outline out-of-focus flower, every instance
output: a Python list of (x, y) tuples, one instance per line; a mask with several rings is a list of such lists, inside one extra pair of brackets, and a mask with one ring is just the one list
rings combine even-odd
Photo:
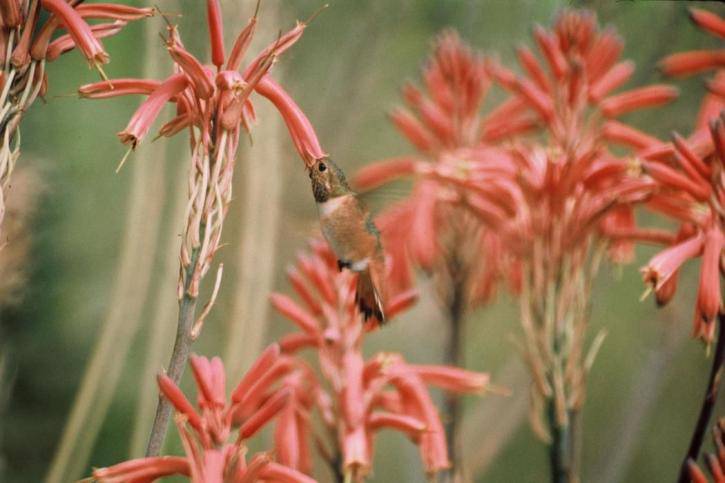
[[(401, 177), (413, 176), (416, 181), (411, 194), (407, 199), (388, 208), (378, 219), (384, 243), (390, 257), (391, 281), (396, 291), (411, 287), (413, 266), (419, 267), (439, 278), (438, 289), (443, 302), (453, 297), (451, 283), (453, 278), (464, 293), (465, 306), (488, 301), (494, 293), (497, 282), (504, 270), (505, 261), (497, 247), (499, 243), (493, 231), (483, 229), (477, 218), (465, 209), (466, 200), (479, 186), (477, 168), (507, 163), (507, 153), (487, 145), (537, 127), (520, 103), (507, 104), (485, 116), (480, 111), (490, 84), (483, 59), (464, 44), (455, 32), (447, 31), (438, 37), (431, 56), (423, 70), (423, 89), (408, 83), (402, 91), (406, 107), (394, 110), (390, 118), (403, 135), (419, 152), (415, 154), (378, 161), (363, 168), (354, 176), (353, 183), (359, 189), (370, 190)], [(491, 190), (502, 189), (497, 184)]]
[[(301, 330), (280, 339), (282, 351), (291, 356), (306, 348), (315, 349), (322, 383), (314, 384), (307, 382), (300, 386), (299, 379), (292, 378), (287, 380), (295, 389), (289, 403), (297, 409), (282, 411), (276, 433), (276, 447), (282, 463), (305, 470), (312, 429), (308, 422), (311, 409), (316, 409), (328, 431), (329, 443), (335, 450), (325, 455), (333, 470), (356, 481), (363, 479), (372, 469), (373, 446), (376, 432), (387, 427), (401, 432), (418, 445), (426, 469), (430, 474), (447, 468), (449, 463), (444, 430), (426, 386), (434, 386), (457, 393), (482, 392), (488, 385), (488, 375), (451, 367), (408, 364), (398, 354), (378, 354), (366, 360), (361, 352), (365, 328), (354, 299), (355, 295), (354, 275), (347, 271), (339, 271), (333, 253), (326, 244), (316, 241), (312, 244), (313, 253), (299, 256), (296, 266), (288, 269), (288, 278), (300, 298), (301, 304), (282, 294), (274, 294), (271, 298), (273, 306)], [(408, 291), (391, 298), (386, 312), (391, 318), (415, 303), (416, 292)], [(315, 436), (319, 446), (324, 438)]]
[(721, 118), (713, 120), (710, 125), (713, 149), (709, 155), (699, 156), (686, 141), (678, 134), (673, 135), (674, 154), (672, 162), (660, 161), (643, 161), (644, 170), (658, 183), (658, 192), (649, 204), (650, 208), (682, 223), (681, 234), (668, 248), (655, 255), (642, 270), (644, 281), (651, 284), (656, 292), (662, 291), (676, 276), (681, 266), (690, 259), (701, 258), (700, 278), (694, 320), (693, 335), (710, 343), (714, 338), (717, 315), (722, 311), (722, 297), (720, 287), (722, 252), (725, 247), (724, 222), (722, 207), (725, 200), (725, 114)]
[[(247, 461), (245, 442), (277, 415), (291, 397), (288, 389), (275, 383), (279, 381), (281, 373), (278, 369), (279, 346), (273, 345), (265, 350), (232, 393), (231, 400), (227, 402), (224, 367), (218, 356), (210, 360), (204, 357), (192, 356), (191, 363), (198, 393), (196, 408), (169, 377), (163, 374), (157, 376), (161, 394), (171, 402), (177, 412), (176, 422), (186, 456), (166, 456), (141, 458), (94, 470), (93, 478), (99, 482), (110, 483), (136, 481), (152, 481), (167, 476), (178, 475), (187, 476), (193, 483), (275, 481), (295, 483), (310, 483), (314, 480), (293, 469), (274, 462), (270, 455), (263, 453), (257, 454)], [(238, 428), (238, 435), (233, 442), (229, 442), (233, 428)]]
[[(76, 49), (103, 75), (101, 66), (110, 60), (99, 39), (117, 34), (128, 22), (153, 15), (153, 9), (133, 7), (110, 3), (94, 4), (61, 0), (4, 0), (0, 5), (0, 234), (4, 238), (0, 243), (0, 247), (8, 241), (2, 231), (6, 189), (20, 152), (20, 143), (17, 135), (22, 118), (38, 96), (44, 95), (47, 91), (48, 81), (45, 66), (70, 50)], [(68, 32), (54, 39), (53, 36), (60, 28)], [(109, 20), (112, 22), (91, 24), (94, 20)]]
[[(147, 96), (118, 137), (129, 149), (127, 155), (145, 138), (167, 103), (175, 107), (176, 116), (161, 126), (158, 137), (171, 137), (185, 130), (188, 134), (192, 158), (189, 173), (185, 229), (182, 240), (177, 295), (180, 302), (178, 334), (182, 343), (176, 344), (169, 367), (170, 376), (176, 383), (181, 379), (188, 347), (198, 336), (218, 294), (222, 276), (222, 265), (218, 267), (214, 286), (209, 300), (197, 316), (196, 308), (201, 282), (211, 267), (216, 253), (222, 245), (222, 231), (232, 198), (232, 181), (240, 138), (243, 132), (248, 131), (256, 116), (251, 96), (254, 91), (270, 99), (287, 123), (293, 140), (306, 164), (324, 155), (313, 129), (301, 110), (276, 82), (267, 76), (278, 56), (293, 46), (302, 35), (306, 25), (298, 22), (295, 27), (276, 39), (242, 67), (243, 61), (255, 31), (257, 22), (256, 13), (238, 35), (229, 54), (225, 55), (220, 0), (207, 0), (207, 20), (213, 67), (208, 66), (185, 48), (175, 26), (169, 24), (165, 41), (167, 50), (175, 65), (174, 73), (161, 81), (146, 79), (122, 79), (82, 86), (79, 90), (81, 96), (92, 99), (107, 98), (120, 95), (139, 94)], [(162, 404), (157, 413), (148, 450), (149, 454), (157, 454), (167, 425), (169, 412)]]
[[(667, 75), (677, 77), (686, 77), (707, 72), (714, 72), (714, 77), (705, 82), (709, 92), (703, 99), (695, 126), (696, 132), (689, 140), (692, 144), (698, 134), (707, 141), (707, 132), (709, 120), (718, 116), (721, 110), (725, 108), (725, 48), (716, 50), (703, 50), (689, 51), (672, 54), (664, 58), (660, 63), (660, 69)], [(716, 13), (696, 8), (690, 8), (690, 18), (698, 27), (719, 39), (725, 38), (725, 20)]]

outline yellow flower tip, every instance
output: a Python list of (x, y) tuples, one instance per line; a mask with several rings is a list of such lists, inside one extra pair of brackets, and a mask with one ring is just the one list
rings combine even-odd
[(119, 163), (115, 171), (117, 173), (119, 173), (121, 169), (130, 155), (133, 151), (135, 146), (131, 146), (126, 152), (125, 154)]

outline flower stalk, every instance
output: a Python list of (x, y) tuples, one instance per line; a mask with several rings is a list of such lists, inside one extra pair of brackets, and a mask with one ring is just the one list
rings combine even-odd
[(725, 314), (719, 313), (719, 324), (718, 337), (715, 350), (713, 356), (713, 360), (705, 392), (696, 425), (689, 445), (687, 453), (682, 463), (678, 480), (679, 483), (687, 483), (691, 481), (690, 466), (689, 462), (698, 460), (704, 439), (710, 424), (710, 420), (717, 400), (722, 379), (723, 364), (725, 361), (725, 330), (723, 330), (725, 319)]

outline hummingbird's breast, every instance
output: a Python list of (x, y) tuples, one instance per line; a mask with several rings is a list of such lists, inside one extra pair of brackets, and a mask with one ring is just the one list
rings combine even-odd
[(324, 202), (317, 203), (322, 232), (338, 259), (351, 262), (361, 261), (369, 257), (374, 251), (377, 241), (374, 236), (365, 229), (365, 219), (367, 215), (354, 195), (350, 194), (342, 196), (331, 198)]

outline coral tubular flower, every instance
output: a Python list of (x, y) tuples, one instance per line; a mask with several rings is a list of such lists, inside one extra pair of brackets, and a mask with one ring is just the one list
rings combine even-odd
[[(702, 257), (694, 324), (694, 335), (709, 343), (713, 340), (716, 317), (722, 312), (722, 296), (720, 290), (720, 279), (722, 275), (721, 259), (724, 246), (722, 202), (725, 198), (725, 185), (723, 181), (723, 164), (725, 160), (723, 145), (724, 118), (713, 119), (710, 125), (710, 144), (697, 149), (687, 140), (677, 134), (673, 134), (673, 152), (663, 161), (644, 162), (645, 171), (658, 183), (658, 194), (649, 202), (652, 208), (683, 223), (681, 233), (690, 232), (689, 238), (683, 241), (679, 235), (676, 243), (654, 256), (642, 270), (645, 282), (652, 283), (656, 291), (664, 291), (669, 278), (676, 277), (678, 269), (689, 259)], [(663, 299), (658, 295), (658, 303), (669, 300), (677, 289), (674, 281)]]
[[(379, 354), (366, 360), (362, 353), (362, 343), (366, 331), (354, 298), (354, 275), (347, 271), (340, 272), (328, 246), (319, 242), (312, 242), (313, 254), (298, 257), (292, 284), (303, 303), (314, 310), (310, 312), (300, 307), (291, 297), (275, 294), (272, 299), (275, 308), (304, 332), (286, 335), (280, 343), (290, 361), (297, 360), (296, 352), (306, 349), (316, 350), (319, 375), (304, 371), (288, 373), (284, 385), (292, 390), (288, 408), (281, 413), (275, 434), (276, 446), (282, 463), (303, 471), (310, 441), (314, 434), (307, 421), (313, 409), (318, 411), (332, 438), (327, 445), (337, 449), (327, 457), (329, 464), (340, 466), (332, 469), (357, 481), (361, 480), (371, 471), (375, 436), (382, 428), (400, 431), (418, 445), (425, 468), (431, 474), (450, 466), (443, 426), (426, 387), (431, 385), (459, 393), (481, 393), (488, 385), (488, 375), (450, 367), (408, 364), (397, 354)], [(412, 305), (416, 297), (409, 291), (393, 295), (388, 312), (391, 316)], [(331, 291), (332, 298), (324, 294)], [(393, 397), (397, 404), (389, 403)]]
[[(159, 387), (164, 397), (168, 398), (178, 413), (176, 420), (186, 455), (141, 458), (94, 470), (93, 477), (100, 482), (111, 483), (134, 481), (151, 481), (165, 476), (178, 475), (187, 476), (193, 483), (207, 483), (213, 481), (253, 482), (270, 479), (277, 481), (297, 483), (310, 483), (314, 480), (295, 470), (273, 462), (269, 456), (263, 453), (253, 456), (249, 462), (245, 463), (246, 446), (244, 442), (272, 420), (286, 404), (290, 394), (289, 389), (280, 384), (274, 389), (273, 385), (281, 380), (271, 380), (269, 385), (257, 389), (249, 380), (265, 375), (271, 370), (270, 359), (279, 354), (279, 346), (273, 345), (265, 350), (236, 388), (229, 403), (226, 399), (224, 366), (218, 357), (210, 359), (192, 355), (191, 364), (198, 391), (198, 401), (196, 409), (172, 380), (162, 373), (158, 378)], [(234, 443), (228, 441), (234, 426), (239, 426), (239, 434)], [(247, 407), (243, 415), (239, 415), (242, 404), (252, 398), (256, 404)], [(259, 398), (254, 391), (265, 391)]]
[(182, 72), (171, 76), (159, 84), (157, 88), (153, 90), (145, 101), (136, 111), (125, 129), (118, 134), (119, 139), (125, 144), (128, 144), (135, 148), (139, 142), (143, 139), (150, 129), (153, 123), (160, 113), (165, 104), (180, 93), (187, 88), (189, 82), (186, 76)]
[(63, 0), (41, 0), (42, 6), (57, 16), (70, 35), (73, 39), (77, 47), (92, 65), (107, 63), (109, 59), (108, 55), (93, 34), (92, 30), (79, 14), (68, 4)]
[[(150, 16), (154, 10), (108, 3), (96, 4), (62, 0), (3, 0), (0, 4), (0, 65), (4, 66), (0, 73), (0, 153), (0, 226), (3, 220), (4, 190), (9, 184), (14, 165), (19, 156), (20, 139), (17, 135), (24, 115), (37, 98), (45, 96), (48, 88), (47, 63), (74, 49), (78, 49), (85, 58), (102, 73), (100, 66), (110, 60), (99, 39), (116, 34), (130, 21)], [(107, 19), (109, 23), (89, 24), (87, 19)], [(54, 38), (54, 33), (61, 27), (67, 32)]]

